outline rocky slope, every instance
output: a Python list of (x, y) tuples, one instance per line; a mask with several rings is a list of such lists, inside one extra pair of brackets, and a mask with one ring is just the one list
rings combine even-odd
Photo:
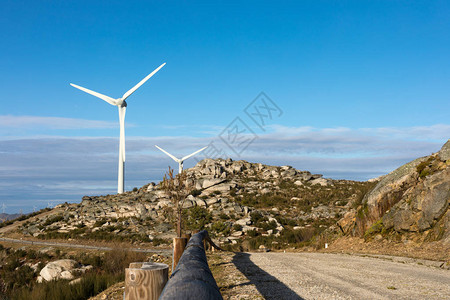
[[(263, 244), (269, 247), (282, 247), (309, 241), (326, 230), (336, 230), (336, 221), (348, 210), (351, 204), (364, 196), (365, 192), (372, 187), (374, 183), (326, 179), (320, 175), (298, 170), (288, 166), (279, 167), (241, 161), (204, 159), (193, 168), (186, 170), (187, 180), (194, 188), (184, 203), (185, 213), (185, 226), (189, 231), (206, 227), (221, 244), (242, 245), (246, 248), (256, 248)], [(25, 223), (20, 228), (20, 233), (40, 238), (122, 240), (136, 243), (151, 242), (155, 245), (167, 242), (174, 236), (171, 213), (173, 204), (164, 191), (155, 183), (150, 183), (135, 191), (117, 195), (95, 196), (85, 196), (80, 204), (63, 204), (56, 208), (63, 212)], [(247, 239), (259, 240), (249, 244), (242, 243)]]
[[(438, 153), (417, 159), (378, 179), (365, 182), (326, 179), (319, 175), (285, 166), (278, 167), (243, 161), (205, 159), (186, 171), (186, 182), (194, 188), (183, 204), (185, 229), (189, 231), (205, 228), (223, 245), (230, 245), (238, 249), (256, 249), (263, 245), (270, 248), (282, 248), (304, 246), (322, 247), (325, 243), (342, 236), (364, 237), (365, 241), (376, 240), (412, 241), (418, 243), (438, 241), (449, 246), (450, 223), (448, 210), (450, 195), (450, 142), (447, 142)], [(175, 234), (173, 213), (174, 205), (171, 200), (158, 184), (150, 183), (141, 188), (119, 195), (85, 196), (80, 204), (64, 204), (40, 218), (31, 219), (17, 227), (20, 233), (42, 239), (85, 239), (139, 243), (169, 244)]]
[(345, 234), (369, 237), (378, 234), (378, 239), (384, 237), (398, 237), (402, 234), (402, 239), (410, 239), (417, 242), (440, 241), (446, 245), (450, 245), (450, 215), (449, 211), (450, 195), (450, 139), (439, 152), (426, 157), (422, 157), (404, 165), (387, 175), (376, 185), (374, 189), (365, 195), (359, 207), (348, 212), (338, 223)]

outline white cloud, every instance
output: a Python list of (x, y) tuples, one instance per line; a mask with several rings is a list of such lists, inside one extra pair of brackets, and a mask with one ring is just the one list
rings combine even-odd
[[(230, 155), (234, 159), (241, 159), (275, 165), (291, 165), (298, 169), (324, 174), (326, 177), (364, 180), (388, 173), (403, 164), (416, 158), (438, 151), (448, 138), (449, 125), (440, 124), (427, 127), (393, 128), (368, 128), (360, 129), (342, 128), (284, 127), (280, 125), (273, 126), (270, 133), (262, 134), (244, 151), (241, 157)], [(42, 136), (31, 138), (10, 138), (0, 141), (0, 202), (12, 203), (26, 199), (24, 210), (32, 208), (33, 199), (43, 201), (58, 199), (66, 199), (70, 201), (79, 201), (83, 195), (115, 193), (117, 174), (118, 139), (114, 137), (60, 137)], [(168, 166), (176, 167), (176, 163), (155, 148), (157, 144), (177, 156), (182, 156), (207, 145), (212, 141), (227, 154), (233, 153), (218, 137), (192, 137), (188, 136), (168, 137), (127, 137), (126, 143), (127, 153), (126, 172), (125, 176), (127, 190), (161, 179)], [(197, 162), (193, 159), (186, 162), (186, 167), (191, 167)], [(196, 157), (201, 160), (202, 155)]]
[(29, 116), (20, 116), (4, 115), (0, 115), (0, 126), (2, 130), (13, 129), (60, 129), (64, 130), (85, 129), (106, 129), (117, 128), (118, 124), (115, 122), (100, 121), (94, 120), (79, 119), (73, 118), (51, 117)]

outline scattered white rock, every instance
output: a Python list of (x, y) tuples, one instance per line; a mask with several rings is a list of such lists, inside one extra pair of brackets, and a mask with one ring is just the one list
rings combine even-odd
[(220, 202), (220, 199), (216, 198), (210, 198), (212, 199), (207, 199), (206, 202), (208, 206), (211, 206), (212, 205)]
[(250, 218), (243, 218), (245, 219), (240, 219), (235, 222), (235, 224), (241, 225), (242, 226), (247, 225), (251, 225), (252, 223)]
[(266, 188), (265, 188), (261, 190), (260, 193), (261, 194), (263, 195), (266, 194), (270, 193), (270, 189)]
[(323, 178), (316, 178), (318, 179), (314, 179), (310, 181), (311, 185), (319, 184), (319, 185), (323, 186), (327, 186), (328, 184), (328, 180)]
[(73, 271), (84, 273), (87, 270), (92, 269), (92, 266), (83, 266), (76, 261), (69, 259), (56, 260), (58, 261), (49, 262), (40, 272), (40, 276), (37, 277), (37, 282), (42, 282), (43, 280), (48, 281), (63, 279), (69, 280), (74, 279)]
[(69, 282), (70, 286), (71, 285), (81, 282), (82, 278), (78, 278), (76, 279), (75, 279)]

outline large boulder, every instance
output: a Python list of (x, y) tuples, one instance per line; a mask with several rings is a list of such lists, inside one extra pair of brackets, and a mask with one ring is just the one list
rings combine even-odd
[(445, 216), (448, 211), (450, 199), (450, 162), (448, 158), (450, 151), (450, 142), (447, 142), (440, 151), (430, 156), (419, 158), (400, 167), (382, 178), (378, 183), (375, 188), (365, 195), (362, 201), (362, 205), (355, 211), (346, 214), (338, 223), (343, 231), (355, 235), (362, 235), (376, 222), (382, 221), (383, 227), (388, 230), (421, 233), (433, 228), (439, 223), (439, 233), (435, 235), (435, 239), (445, 238), (450, 231), (450, 224)]
[(449, 161), (450, 159), (450, 138), (443, 146), (439, 152), (438, 155), (440, 156), (441, 160), (445, 161)]
[(397, 232), (401, 230), (415, 232), (429, 230), (434, 224), (434, 223), (444, 215), (448, 209), (450, 200), (450, 168), (446, 168), (443, 172), (436, 173), (427, 177), (413, 188), (405, 192), (401, 201), (390, 209), (383, 217), (383, 223), (386, 229), (394, 228)]
[(51, 262), (50, 262), (40, 271), (40, 275), (45, 281), (49, 281), (61, 279), (73, 279), (72, 271), (80, 269), (81, 265), (77, 261), (69, 259), (63, 259)]

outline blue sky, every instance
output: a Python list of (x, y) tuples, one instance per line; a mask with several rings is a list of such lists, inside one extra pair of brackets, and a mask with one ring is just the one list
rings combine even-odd
[[(160, 179), (168, 165), (176, 166), (153, 147), (155, 143), (180, 157), (214, 141), (231, 158), (280, 165), (286, 164), (330, 177), (363, 180), (389, 172), (411, 159), (437, 151), (449, 137), (450, 4), (446, 1), (274, 1), (188, 1), (3, 1), (0, 13), (0, 102), (0, 204), (5, 203), (7, 212), (27, 211), (63, 201), (79, 201), (81, 196), (112, 193), (116, 190), (118, 143), (118, 116), (116, 108), (68, 85), (72, 82), (115, 98), (120, 96), (163, 62), (168, 64), (128, 99), (126, 122), (127, 150), (126, 189)], [(237, 116), (258, 137), (237, 156), (218, 137)], [(262, 129), (245, 113), (245, 109), (263, 91), (283, 112), (271, 118)], [(188, 167), (196, 162), (185, 162)]]

